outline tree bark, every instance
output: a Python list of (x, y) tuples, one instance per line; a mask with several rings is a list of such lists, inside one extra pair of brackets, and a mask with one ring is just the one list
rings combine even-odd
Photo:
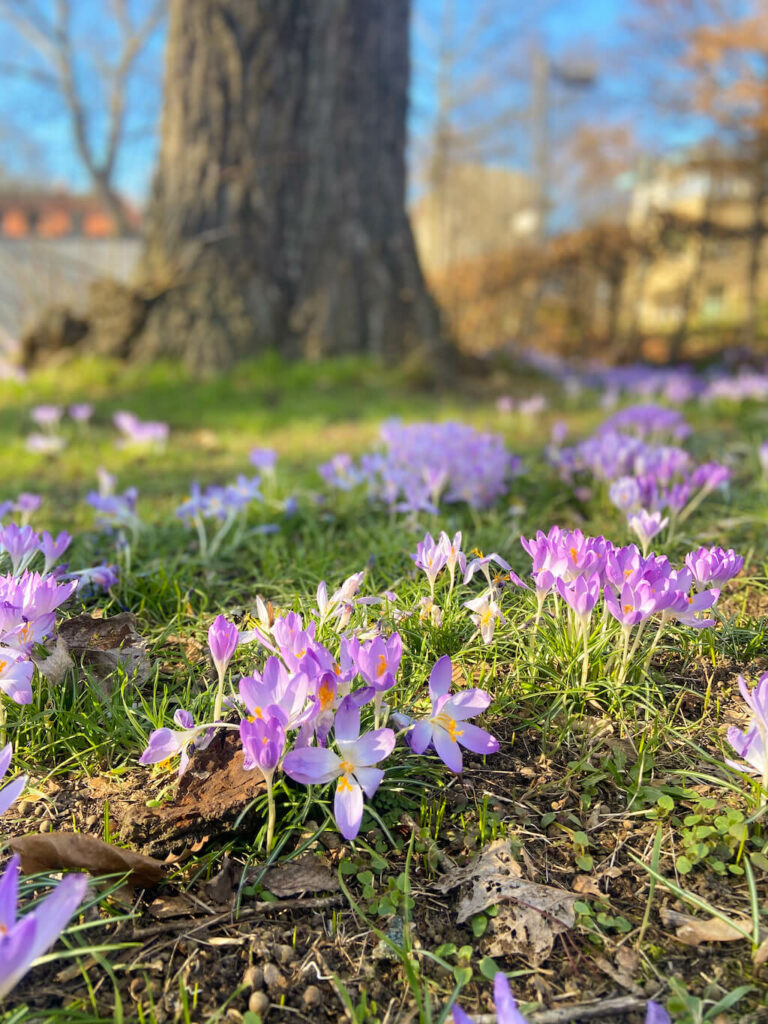
[(166, 66), (166, 90), (160, 158), (148, 216), (148, 237), (142, 273), (159, 291), (131, 348), (135, 356), (177, 356), (197, 368), (214, 368), (273, 347), (289, 357), (317, 358), (331, 354), (361, 352), (391, 359), (421, 348), (429, 358), (444, 349), (438, 313), (423, 280), (405, 208), (405, 148), (409, 61), (407, 0), (172, 0)]

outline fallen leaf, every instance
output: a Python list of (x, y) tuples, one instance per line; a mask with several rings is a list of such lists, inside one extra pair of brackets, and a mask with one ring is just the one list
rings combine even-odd
[(52, 686), (60, 686), (67, 672), (74, 667), (74, 662), (70, 655), (66, 642), (59, 636), (52, 652), (46, 658), (32, 657), (38, 670)]
[(20, 855), (22, 873), (29, 874), (50, 871), (84, 870), (93, 876), (128, 873), (126, 884), (135, 887), (151, 887), (163, 879), (163, 864), (154, 859), (80, 833), (52, 832), (45, 834), (34, 834), (10, 841), (11, 850)]
[(753, 961), (755, 965), (761, 965), (768, 961), (768, 939), (767, 937), (753, 954)]
[(573, 883), (573, 892), (580, 894), (592, 895), (600, 897), (605, 896), (604, 892), (600, 889), (599, 880), (595, 877), (582, 874), (575, 876)]
[(510, 844), (507, 840), (501, 839), (492, 843), (465, 867), (442, 878), (436, 885), (440, 892), (446, 893), (464, 883), (471, 884), (471, 892), (458, 903), (457, 923), (461, 923), (490, 906), (509, 900), (560, 921), (567, 929), (574, 924), (573, 904), (577, 898), (575, 894), (551, 887), (537, 884), (522, 878), (522, 869), (512, 854)]
[(194, 911), (195, 906), (191, 900), (184, 896), (172, 896), (174, 897), (159, 898), (154, 900), (148, 907), (148, 913), (153, 917), (159, 920), (169, 919), (182, 917), (190, 915)]
[(745, 937), (734, 925), (751, 935), (752, 931), (752, 924), (749, 920), (733, 918), (733, 925), (714, 917), (706, 918), (699, 918), (662, 907), (660, 913), (663, 924), (667, 927), (675, 927), (678, 940), (687, 945), (696, 946), (702, 943), (709, 942), (743, 941)]
[(114, 616), (102, 618), (84, 614), (62, 622), (59, 627), (59, 640), (64, 642), (70, 654), (79, 659), (90, 668), (100, 681), (105, 682), (119, 667), (140, 686), (149, 678), (151, 666), (146, 650), (147, 642), (136, 630), (137, 620), (131, 612), (124, 612)]
[(242, 867), (234, 863), (226, 854), (222, 861), (222, 865), (218, 873), (209, 880), (205, 887), (206, 894), (213, 902), (224, 904), (230, 901), (236, 890), (242, 874)]
[(535, 886), (523, 880), (519, 894), (520, 900), (503, 904), (495, 917), (490, 919), (484, 942), (484, 954), (493, 957), (521, 957), (536, 967), (545, 961), (551, 954), (556, 937), (570, 929), (575, 922), (571, 902), (563, 902), (569, 899), (569, 894), (543, 886)]
[(302, 893), (335, 892), (340, 890), (340, 884), (335, 874), (331, 872), (326, 863), (310, 853), (295, 860), (281, 864), (268, 870), (262, 880), (263, 886), (274, 895), (283, 898)]
[(599, 969), (620, 986), (635, 995), (643, 995), (644, 991), (640, 986), (636, 984), (630, 972), (620, 967), (614, 967), (605, 957), (595, 957), (594, 962)]

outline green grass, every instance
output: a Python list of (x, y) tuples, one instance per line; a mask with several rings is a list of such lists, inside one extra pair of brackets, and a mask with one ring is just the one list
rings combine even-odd
[[(115, 558), (112, 540), (96, 529), (84, 499), (101, 464), (118, 476), (119, 489), (137, 485), (142, 528), (130, 565), (109, 597), (90, 598), (73, 611), (134, 612), (147, 642), (152, 674), (141, 689), (120, 673), (109, 690), (89, 671), (71, 671), (57, 688), (39, 682), (30, 708), (9, 707), (8, 732), (15, 745), (14, 767), (28, 771), (33, 794), (54, 805), (61, 787), (71, 792), (90, 778), (131, 780), (144, 770), (148, 795), (161, 801), (174, 798), (174, 775), (163, 769), (138, 770), (135, 763), (151, 729), (170, 724), (179, 705), (203, 721), (212, 713), (214, 675), (204, 652), (206, 630), (216, 613), (246, 617), (260, 595), (280, 609), (311, 613), (320, 579), (334, 587), (349, 574), (366, 567), (365, 595), (396, 590), (399, 610), (412, 610), (429, 590), (408, 556), (426, 530), (464, 531), (465, 547), (500, 552), (521, 575), (530, 569), (518, 538), (558, 523), (627, 542), (626, 526), (598, 488), (589, 502), (577, 501), (540, 454), (555, 420), (565, 417), (575, 438), (587, 434), (604, 416), (593, 395), (564, 400), (547, 382), (528, 376), (434, 394), (400, 371), (353, 360), (317, 365), (286, 365), (268, 358), (201, 382), (170, 366), (127, 369), (117, 364), (83, 363), (0, 386), (1, 500), (28, 489), (45, 495), (34, 526), (77, 533), (67, 558), (75, 568)], [(662, 550), (675, 562), (702, 543), (736, 547), (746, 558), (745, 573), (725, 591), (718, 626), (701, 632), (668, 627), (649, 664), (650, 629), (620, 686), (617, 679), (618, 628), (595, 623), (589, 639), (590, 671), (582, 686), (582, 640), (546, 614), (533, 634), (536, 598), (509, 588), (501, 600), (505, 619), (490, 646), (483, 645), (462, 603), (481, 590), (438, 583), (439, 627), (410, 617), (384, 623), (403, 636), (404, 656), (396, 694), (398, 708), (423, 713), (426, 680), (437, 657), (448, 653), (467, 681), (494, 694), (486, 723), (502, 737), (504, 754), (465, 774), (465, 786), (399, 744), (358, 844), (344, 847), (336, 862), (351, 897), (334, 922), (336, 941), (365, 929), (386, 935), (393, 913), (408, 920), (408, 894), (434, 877), (445, 857), (465, 859), (498, 835), (567, 888), (576, 875), (602, 878), (602, 897), (588, 890), (580, 899), (576, 925), (549, 965), (557, 976), (564, 959), (587, 963), (599, 994), (606, 995), (593, 960), (636, 945), (638, 980), (671, 996), (680, 1023), (702, 1019), (734, 991), (753, 1015), (760, 1012), (765, 969), (751, 967), (748, 947), (705, 949), (706, 971), (660, 926), (657, 914), (665, 877), (683, 910), (687, 891), (728, 917), (751, 920), (758, 936), (768, 889), (768, 844), (759, 792), (722, 764), (725, 725), (739, 720), (733, 680), (739, 670), (754, 677), (768, 665), (766, 487), (758, 472), (755, 448), (768, 434), (768, 409), (751, 405), (684, 409), (695, 431), (688, 446), (697, 459), (728, 460), (735, 472), (728, 494), (711, 496)], [(526, 467), (507, 497), (486, 512), (451, 506), (414, 524), (369, 504), (361, 493), (328, 495), (315, 466), (339, 450), (357, 454), (374, 448), (380, 423), (392, 415), (411, 420), (456, 418), (503, 433)], [(219, 987), (169, 974), (177, 1008), (159, 1012), (151, 994), (132, 1002), (126, 986), (152, 954), (118, 928), (127, 948), (94, 925), (70, 931), (67, 941), (83, 970), (70, 984), (70, 1008), (22, 1008), (35, 989), (21, 985), (21, 1007), (10, 1001), (4, 1021), (213, 1020), (228, 1009)], [(199, 559), (193, 534), (172, 514), (193, 481), (223, 483), (249, 468), (247, 454), (256, 445), (276, 448), (280, 457), (274, 500), (254, 510), (248, 526), (282, 523), (273, 536), (250, 531), (208, 564)], [(394, 945), (400, 980), (420, 1021), (442, 1021), (456, 993), (468, 1009), (484, 999), (492, 969), (481, 952), (485, 915), (446, 942)], [(328, 793), (278, 782), (278, 838), (270, 864), (317, 845), (316, 837), (334, 833)], [(259, 898), (265, 857), (262, 799), (255, 826), (245, 826), (175, 871), (175, 886), (193, 894), (218, 871), (224, 853), (257, 869), (246, 887)], [(24, 445), (34, 404), (86, 400), (96, 407), (93, 426), (71, 435), (68, 447), (54, 458), (31, 455)], [(165, 452), (117, 449), (110, 416), (119, 408), (171, 423), (171, 439)], [(373, 1023), (386, 1015), (373, 983), (349, 973), (330, 985), (338, 1001), (327, 1013)], [(540, 390), (553, 395), (551, 410), (531, 422), (496, 413), (498, 391), (524, 396)], [(652, 853), (653, 877), (638, 868), (635, 893), (605, 882), (609, 867), (628, 871)], [(519, 956), (499, 961), (529, 1003), (534, 972)], [(261, 662), (256, 645), (239, 650), (230, 675), (235, 679)], [(285, 519), (279, 503), (290, 494), (299, 502), (295, 516)], [(351, 625), (361, 628), (378, 613), (358, 608)], [(113, 896), (104, 896), (100, 913), (120, 917)], [(108, 807), (91, 833), (110, 834)], [(244, 1013), (248, 999), (237, 989), (230, 1007)], [(129, 912), (137, 921), (145, 908), (136, 903)]]

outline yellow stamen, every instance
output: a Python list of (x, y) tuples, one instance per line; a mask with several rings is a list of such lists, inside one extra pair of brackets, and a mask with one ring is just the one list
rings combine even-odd
[(385, 655), (380, 655), (378, 664), (377, 669), (377, 677), (381, 677), (385, 673), (387, 669), (387, 664)]
[(634, 607), (630, 604), (626, 604), (623, 606), (623, 610), (625, 615), (630, 613), (634, 611)]
[(334, 689), (326, 682), (321, 685), (318, 690), (318, 696), (322, 710), (328, 710), (332, 705), (334, 698)]
[(354, 788), (353, 787), (348, 775), (343, 775), (339, 778), (338, 787), (339, 792), (350, 791)]
[(453, 742), (457, 742), (457, 737), (463, 735), (463, 730), (458, 730), (456, 721), (446, 713), (442, 712), (432, 719), (437, 724), (443, 728), (448, 732), (450, 738)]

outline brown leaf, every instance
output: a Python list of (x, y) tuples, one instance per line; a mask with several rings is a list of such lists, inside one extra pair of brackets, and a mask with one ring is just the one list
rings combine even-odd
[(262, 880), (263, 886), (276, 896), (283, 898), (302, 893), (335, 892), (341, 890), (338, 878), (329, 869), (326, 863), (310, 852), (296, 860), (284, 863), (268, 870)]
[(34, 834), (10, 841), (11, 849), (21, 857), (21, 869), (25, 875), (48, 871), (84, 870), (93, 876), (128, 873), (127, 884), (136, 887), (151, 887), (163, 879), (163, 866), (161, 862), (128, 849), (117, 847), (95, 838), (78, 833), (53, 832), (45, 834)]
[(743, 941), (745, 937), (734, 925), (751, 935), (752, 931), (752, 922), (742, 919), (733, 917), (733, 926), (716, 917), (700, 918), (677, 912), (666, 907), (662, 907), (660, 913), (662, 921), (666, 927), (675, 927), (678, 940), (687, 945), (696, 946), (702, 943), (709, 942)]
[[(500, 839), (492, 843), (465, 867), (441, 879), (437, 886), (440, 891), (445, 893), (464, 883), (471, 884), (471, 892), (458, 903), (457, 922), (462, 923), (491, 905), (511, 901), (527, 911), (517, 910), (519, 917), (525, 917), (528, 911), (559, 925), (562, 931), (574, 925), (573, 903), (578, 899), (574, 893), (530, 882), (522, 877), (522, 869), (511, 853), (510, 845), (507, 840)], [(525, 929), (529, 930), (528, 923), (524, 921)]]
[(148, 913), (156, 919), (161, 920), (183, 917), (190, 915), (195, 911), (195, 904), (184, 895), (155, 899), (148, 908)]
[(768, 961), (768, 939), (767, 937), (753, 954), (753, 963), (758, 966)]
[(568, 898), (568, 894), (545, 886), (535, 886), (522, 880), (521, 901), (526, 899), (532, 902), (512, 902), (501, 906), (496, 917), (490, 919), (486, 935), (484, 952), (491, 957), (522, 957), (534, 966), (538, 966), (548, 958), (552, 951), (555, 938), (573, 926), (574, 918), (570, 904), (563, 904), (562, 896)]
[(226, 854), (222, 860), (221, 869), (205, 885), (206, 896), (214, 902), (222, 904), (229, 902), (236, 890), (242, 874), (242, 867), (234, 863)]
[(60, 686), (68, 670), (74, 667), (74, 663), (69, 653), (66, 642), (59, 636), (53, 650), (45, 659), (33, 655), (33, 660), (38, 670), (48, 681), (52, 686)]
[(136, 630), (137, 620), (131, 612), (124, 612), (106, 619), (84, 614), (62, 622), (59, 628), (59, 637), (66, 645), (69, 652), (88, 666), (102, 682), (120, 668), (130, 677), (134, 677), (138, 685), (144, 683), (150, 675), (151, 667), (146, 651), (147, 642)]
[(592, 876), (582, 874), (575, 877), (573, 883), (573, 889), (574, 893), (592, 895), (601, 897), (605, 895), (600, 888), (598, 879)]

